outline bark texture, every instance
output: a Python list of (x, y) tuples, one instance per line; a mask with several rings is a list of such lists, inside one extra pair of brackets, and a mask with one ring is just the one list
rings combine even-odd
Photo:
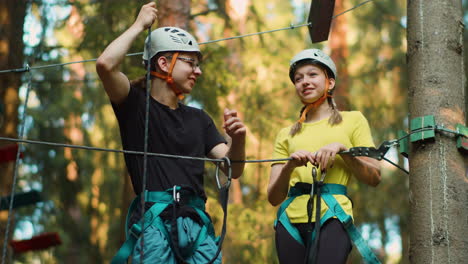
[[(463, 156), (456, 148), (456, 140), (452, 135), (438, 132), (434, 142), (416, 142), (411, 145), (410, 160), (410, 258), (410, 263), (466, 263), (468, 256), (468, 181), (466, 177), (466, 163)], [(442, 125), (453, 130), (457, 123), (465, 124), (465, 79), (463, 59), (463, 17), (461, 1), (408, 0), (408, 54), (410, 119), (433, 114), (437, 125)]]

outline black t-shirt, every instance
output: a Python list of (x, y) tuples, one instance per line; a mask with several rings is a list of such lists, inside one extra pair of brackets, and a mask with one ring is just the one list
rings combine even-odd
[[(202, 110), (187, 106), (180, 103), (177, 109), (173, 110), (150, 97), (149, 108), (148, 152), (195, 157), (205, 157), (216, 145), (227, 142), (218, 131), (211, 118)], [(150, 191), (164, 191), (176, 185), (193, 187), (198, 196), (206, 200), (203, 184), (204, 161), (185, 159), (177, 159), (152, 156), (148, 156), (146, 188)], [(119, 124), (122, 143), (124, 150), (144, 151), (144, 141), (146, 102), (146, 91), (139, 88), (131, 87), (128, 96), (120, 105), (112, 104), (115, 113)], [(130, 175), (135, 193), (140, 194), (142, 190), (143, 170), (143, 155), (125, 154), (125, 162)]]

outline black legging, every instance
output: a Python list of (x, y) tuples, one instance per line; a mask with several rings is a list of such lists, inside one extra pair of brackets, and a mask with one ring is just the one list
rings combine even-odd
[[(324, 223), (324, 224), (321, 228), (319, 242), (317, 264), (341, 264), (346, 263), (348, 255), (351, 251), (352, 247), (350, 239), (345, 229), (339, 220), (332, 218)], [(276, 247), (280, 264), (303, 264), (305, 260), (305, 246), (296, 241), (287, 231), (279, 221), (276, 228), (276, 234), (275, 238), (276, 242)], [(306, 241), (307, 233), (307, 224), (293, 224), (299, 231), (303, 241)]]

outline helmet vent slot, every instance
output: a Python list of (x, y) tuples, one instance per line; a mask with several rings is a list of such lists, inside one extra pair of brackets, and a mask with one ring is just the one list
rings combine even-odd
[(173, 41), (177, 43), (183, 43), (180, 38), (172, 36), (170, 36)]

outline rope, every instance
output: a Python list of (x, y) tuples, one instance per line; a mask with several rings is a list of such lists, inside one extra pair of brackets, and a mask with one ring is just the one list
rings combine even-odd
[[(237, 39), (270, 33), (287, 30), (291, 30), (302, 27), (307, 26), (313, 26), (310, 22), (296, 25), (292, 24), (288, 27), (286, 27), (264, 31), (252, 33), (230, 37), (198, 43), (201, 45), (208, 44), (230, 40)], [(93, 62), (98, 59), (94, 58), (90, 59), (68, 62), (64, 63), (44, 65), (31, 67), (26, 68), (26, 67), (14, 69), (0, 70), (0, 74), (5, 73), (18, 73), (27, 72), (31, 70), (35, 70), (54, 67), (59, 67), (71, 64), (80, 63)], [(338, 17), (354, 10), (370, 2), (375, 0), (367, 0), (361, 3), (360, 3), (349, 9), (342, 12), (332, 17), (333, 20)], [(144, 52), (138, 52), (126, 54), (126, 56), (131, 56), (142, 55)]]
[[(35, 140), (21, 139), (5, 137), (0, 137), (0, 140), (5, 140), (5, 141), (25, 143), (31, 144), (44, 145), (58, 147), (62, 147), (76, 149), (91, 150), (96, 151), (107, 152), (128, 154), (137, 155), (144, 155), (146, 152), (138, 151), (124, 150), (114, 149), (95, 147), (80, 145), (67, 144)], [(147, 152), (146, 154), (150, 156), (154, 156), (167, 158), (182, 159), (187, 159), (208, 161), (215, 162), (222, 162), (222, 159), (215, 159), (200, 157), (194, 157), (175, 155), (168, 154), (156, 153)]]
[[(18, 176), (18, 170), (20, 162), (20, 157), (22, 146), (22, 144), (19, 144), (16, 157), (13, 180), (12, 185), (10, 197), (10, 201), (6, 227), (4, 239), (2, 258), (2, 264), (5, 264), (6, 255), (7, 251), (7, 242), (8, 240), (13, 208), (14, 200), (15, 196), (14, 195), (14, 190), (16, 189), (16, 185)], [(32, 74), (28, 71), (28, 83), (25, 100), (21, 114), (20, 121), (19, 138), (23, 138), (25, 130), (25, 125), (27, 106), (32, 85)], [(30, 67), (26, 64), (27, 68)]]
[[(68, 144), (53, 142), (35, 140), (14, 138), (6, 137), (0, 137), (0, 140), (19, 143), (23, 143), (41, 145), (45, 145), (55, 147), (59, 147), (77, 149), (96, 151), (115, 153), (120, 153), (134, 155), (144, 155), (146, 152), (128, 150), (114, 149), (105, 148), (80, 145)], [(223, 162), (223, 159), (215, 159), (203, 157), (196, 157), (176, 155), (157, 153), (147, 152), (146, 154), (149, 156), (166, 158), (181, 159), (187, 159), (203, 161), (218, 162)], [(278, 162), (288, 161), (292, 158), (283, 158), (281, 159), (263, 159), (241, 160), (231, 160), (232, 163), (255, 163)], [(394, 144), (408, 137), (412, 134), (423, 131), (434, 130), (434, 128), (422, 128), (413, 131), (410, 133), (395, 140), (390, 141)], [(460, 136), (464, 136), (463, 134), (456, 131), (449, 130), (444, 128), (443, 130), (436, 128), (436, 131), (440, 130), (442, 131), (451, 133)]]
[(365, 1), (356, 5), (355, 6), (336, 15), (331, 18), (334, 19), (337, 17), (354, 10), (355, 9), (356, 9), (372, 1), (375, 1), (373, 0), (368, 0), (366, 1)]
[[(227, 206), (228, 208), (229, 190), (232, 178), (232, 168), (230, 159), (228, 157), (224, 157), (223, 159), (227, 176), (227, 181), (223, 186), (219, 184), (220, 182), (217, 174), (217, 182), (220, 193), (220, 203), (222, 207), (223, 211), (223, 223), (221, 233), (218, 242), (218, 247), (214, 257), (207, 264), (211, 264), (215, 262), (221, 252), (222, 246), (226, 233), (227, 215), (228, 213)], [(220, 163), (217, 163), (216, 170), (218, 172)]]
[(404, 172), (409, 175), (409, 171), (408, 171), (402, 167), (390, 160), (384, 157), (383, 156), (383, 160), (387, 161), (387, 162), (396, 167)]
[[(151, 60), (149, 59), (149, 63), (147, 64), (146, 85), (145, 111), (144, 138), (144, 145), (143, 166), (143, 170), (142, 189), (144, 193), (146, 189), (147, 174), (148, 154), (149, 123), (149, 107), (151, 88), (151, 81), (150, 77), (151, 67)], [(140, 249), (140, 260), (143, 264), (144, 256), (144, 239), (145, 221), (141, 221), (141, 230), (144, 230), (141, 234)], [(148, 39), (146, 44), (145, 42), (148, 57), (150, 59), (151, 45), (151, 26), (148, 29)], [(144, 219), (145, 211), (145, 203), (146, 195), (141, 195), (141, 219)]]

